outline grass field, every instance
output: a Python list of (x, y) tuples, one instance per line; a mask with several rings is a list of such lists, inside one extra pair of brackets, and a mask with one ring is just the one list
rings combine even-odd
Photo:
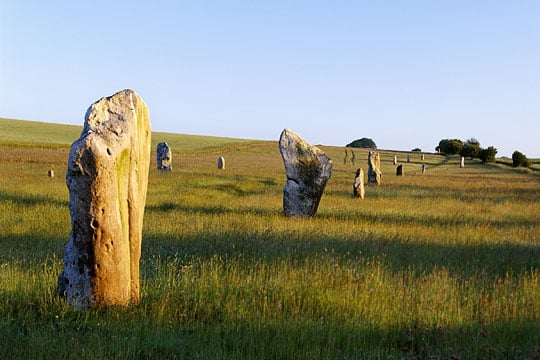
[[(69, 144), (79, 136), (80, 127), (0, 119), (0, 359), (136, 358), (319, 359), (540, 359), (540, 178), (535, 170), (516, 170), (502, 164), (486, 165), (471, 160), (460, 170), (458, 158), (425, 153), (426, 174), (422, 174), (420, 154), (382, 150), (382, 186), (367, 186), (364, 201), (351, 197), (355, 170), (367, 167), (367, 151), (355, 150), (355, 164), (344, 160), (344, 148), (320, 146), (333, 160), (335, 167), (314, 219), (291, 219), (282, 215), (282, 191), (286, 180), (277, 142), (154, 133), (141, 265), (141, 305), (134, 307), (75, 311), (55, 295), (56, 279), (63, 266), (62, 255), (71, 230), (65, 174)], [(155, 159), (155, 144), (166, 140), (173, 150), (173, 173), (157, 173)], [(392, 158), (395, 153), (405, 168), (405, 176), (396, 178)], [(217, 157), (225, 156), (226, 170), (217, 170)], [(55, 178), (47, 178), (48, 169), (55, 170)], [(404, 162), (408, 153), (412, 163)]]

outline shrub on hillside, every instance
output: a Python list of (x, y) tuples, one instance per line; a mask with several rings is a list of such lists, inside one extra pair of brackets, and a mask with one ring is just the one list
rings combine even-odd
[(375, 143), (372, 139), (368, 138), (363, 138), (355, 140), (354, 141), (346, 145), (346, 147), (360, 148), (364, 148), (377, 149), (377, 147)]
[(472, 159), (478, 157), (478, 155), (481, 149), (479, 141), (474, 138), (473, 138), (466, 140), (459, 154), (464, 157), (468, 157)]
[(515, 167), (530, 167), (532, 164), (530, 160), (522, 153), (516, 150), (512, 155), (512, 166)]
[(439, 151), (447, 155), (450, 155), (459, 154), (463, 146), (463, 142), (461, 140), (457, 139), (444, 139), (439, 142), (439, 146), (437, 147), (438, 151)]
[(497, 151), (497, 149), (492, 146), (489, 147), (485, 149), (480, 149), (478, 156), (480, 160), (484, 163), (489, 162), (495, 162), (495, 158)]

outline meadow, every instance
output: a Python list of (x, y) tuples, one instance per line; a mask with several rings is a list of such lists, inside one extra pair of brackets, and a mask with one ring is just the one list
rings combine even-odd
[[(276, 142), (160, 133), (154, 133), (144, 227), (141, 266), (141, 304), (126, 308), (114, 307), (76, 311), (56, 295), (56, 280), (63, 267), (62, 256), (71, 231), (65, 172), (70, 143), (78, 137), (81, 127), (0, 119), (0, 358), (5, 359), (137, 359), (142, 358), (253, 359), (540, 359), (540, 177), (535, 170), (514, 169), (503, 164), (483, 164), (471, 160), (460, 170), (458, 158), (425, 153), (426, 172), (422, 175), (420, 153), (381, 150), (383, 178), (381, 186), (367, 186), (364, 201), (352, 197), (352, 186), (356, 168), (367, 170), (367, 150), (354, 149), (354, 164), (342, 147), (319, 146), (333, 159), (333, 171), (315, 217), (306, 220), (283, 217), (282, 198), (286, 175)], [(168, 141), (173, 153), (173, 172), (161, 173), (156, 170), (155, 149), (158, 142)], [(405, 166), (405, 176), (396, 178), (393, 155)], [(226, 170), (216, 169), (219, 155), (226, 159)], [(56, 177), (47, 178), (47, 170), (53, 169)]]

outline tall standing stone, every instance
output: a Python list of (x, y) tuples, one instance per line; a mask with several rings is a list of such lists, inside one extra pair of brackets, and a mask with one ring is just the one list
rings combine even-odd
[(460, 168), (464, 168), (465, 166), (465, 157), (461, 157), (460, 164)]
[(88, 306), (125, 305), (139, 302), (139, 265), (141, 249), (143, 217), (147, 190), (151, 145), (151, 131), (147, 105), (133, 90), (123, 90), (110, 97), (103, 98), (91, 105), (86, 114), (84, 126), (80, 138), (72, 144), (69, 155), (66, 182), (70, 194), (69, 205), (72, 229), (64, 254), (64, 269), (58, 280), (58, 291), (70, 303), (81, 309)]
[(424, 174), (426, 169), (425, 164), (426, 163), (422, 163), (421, 171), (423, 175)]
[(332, 161), (325, 153), (316, 147), (311, 145), (290, 129), (284, 129), (280, 136), (279, 145), (280, 152), (285, 166), (287, 181), (284, 188), (283, 205), (285, 215), (292, 217), (310, 217), (315, 215), (326, 184), (331, 175), (332, 167)]
[(395, 154), (393, 157), (393, 165), (397, 165), (397, 157)]
[(172, 171), (172, 152), (167, 142), (162, 142), (157, 145), (157, 169), (161, 171), (169, 172)]
[(404, 174), (404, 168), (402, 164), (401, 164), (397, 166), (396, 171), (396, 176), (403, 176)]
[(364, 181), (364, 174), (363, 170), (361, 168), (357, 169), (356, 174), (354, 179), (353, 190), (353, 195), (362, 199), (364, 199), (365, 194)]
[(380, 158), (379, 153), (374, 151), (370, 151), (368, 155), (368, 183), (376, 183), (374, 184), (380, 185), (382, 173), (380, 169)]

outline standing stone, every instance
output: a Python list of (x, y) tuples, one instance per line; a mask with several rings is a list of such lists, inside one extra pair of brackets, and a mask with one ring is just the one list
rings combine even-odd
[(48, 172), (48, 177), (53, 178), (54, 178), (54, 174), (55, 176), (53, 169), (49, 169)]
[(331, 159), (327, 157), (325, 153), (316, 147), (311, 145), (290, 129), (284, 129), (280, 136), (279, 145), (280, 152), (285, 166), (287, 181), (284, 188), (283, 205), (285, 215), (292, 217), (310, 217), (315, 215), (326, 184), (331, 175), (332, 167), (332, 163)]
[(465, 157), (461, 157), (460, 166), (460, 168), (464, 168), (465, 166)]
[(402, 164), (401, 163), (398, 167), (397, 165), (396, 172), (396, 176), (403, 176), (404, 174), (404, 169)]
[(421, 157), (421, 161), (424, 161), (425, 159), (425, 154), (422, 154)]
[(103, 98), (91, 105), (86, 113), (84, 127), (79, 139), (72, 144), (69, 155), (66, 182), (70, 195), (69, 204), (72, 228), (64, 254), (64, 269), (58, 280), (58, 292), (71, 304), (81, 309), (88, 306), (125, 305), (139, 302), (139, 266), (141, 247), (143, 219), (147, 190), (151, 145), (151, 131), (147, 105), (133, 90), (123, 90), (110, 97)]
[(376, 183), (374, 184), (380, 185), (382, 173), (380, 169), (380, 158), (379, 153), (374, 151), (370, 151), (368, 155), (368, 183)]
[(218, 158), (217, 165), (218, 169), (223, 170), (225, 169), (225, 160), (223, 156), (221, 156)]
[(364, 184), (364, 175), (363, 171), (360, 167), (359, 169), (357, 169), (354, 181), (353, 188), (353, 194), (355, 197), (359, 197), (364, 200), (365, 191)]
[(397, 157), (395, 154), (393, 157), (393, 165), (397, 165)]
[(172, 153), (170, 148), (166, 142), (162, 142), (157, 145), (157, 169), (161, 171), (169, 172), (172, 171)]
[(407, 163), (410, 163), (410, 155), (407, 155)]
[(422, 168), (421, 169), (423, 175), (425, 172), (426, 166), (425, 168), (425, 163), (422, 163)]

